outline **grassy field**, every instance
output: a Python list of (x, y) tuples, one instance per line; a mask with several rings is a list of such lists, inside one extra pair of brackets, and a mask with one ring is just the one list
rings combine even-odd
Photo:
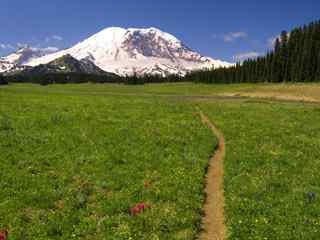
[(9, 87), (8, 91), (13, 89), (21, 91), (45, 92), (64, 93), (64, 94), (71, 93), (94, 95), (137, 95), (152, 96), (157, 95), (166, 97), (167, 96), (173, 96), (177, 95), (182, 96), (206, 96), (210, 97), (219, 96), (239, 96), (257, 98), (288, 100), (316, 102), (320, 102), (320, 83), (309, 84), (311, 83), (303, 84), (299, 83), (295, 84), (218, 84), (212, 84), (208, 85), (204, 84), (184, 83), (170, 83), (166, 84), (148, 84), (140, 86), (133, 86), (114, 84), (91, 84), (57, 85), (48, 86), (44, 88), (38, 85), (26, 84), (17, 84)]
[[(10, 89), (0, 89), (0, 163), (1, 173), (0, 190), (0, 229), (10, 228), (10, 239), (113, 239), (117, 240), (138, 239), (194, 239), (199, 231), (204, 198), (203, 189), (204, 177), (209, 157), (217, 142), (209, 129), (203, 125), (195, 109), (179, 102), (136, 97), (84, 96), (75, 94), (34, 93), (31, 86), (30, 91), (11, 91)], [(150, 207), (144, 213), (134, 216), (128, 211), (140, 202)]]
[(262, 102), (258, 103), (251, 101), (239, 103), (234, 102), (202, 103), (203, 109), (225, 134), (226, 143), (225, 175), (224, 180), (226, 201), (225, 206), (228, 230), (230, 239), (320, 239), (320, 184), (319, 180), (320, 158), (320, 106), (313, 106), (293, 103), (287, 104)]
[[(200, 230), (201, 212), (204, 200), (203, 187), (205, 171), (216, 142), (210, 131), (200, 120), (197, 107), (201, 108), (222, 131), (226, 139), (225, 180), (226, 217), (229, 239), (320, 239), (320, 183), (317, 178), (320, 167), (320, 105), (267, 100), (245, 99), (188, 98), (188, 96), (223, 96), (234, 95), (292, 100), (302, 100), (301, 95), (320, 101), (320, 84), (275, 85), (209, 85), (185, 83), (181, 84), (157, 84), (141, 86), (103, 85), (86, 84), (80, 85), (55, 85), (44, 87), (35, 85), (21, 84), (0, 87), (0, 165), (1, 169), (0, 228), (10, 228), (10, 239), (170, 239), (197, 239)], [(139, 202), (149, 206), (142, 214), (130, 215), (130, 210)], [(185, 96), (180, 98), (170, 97), (166, 95)], [(269, 92), (269, 96), (259, 94)]]

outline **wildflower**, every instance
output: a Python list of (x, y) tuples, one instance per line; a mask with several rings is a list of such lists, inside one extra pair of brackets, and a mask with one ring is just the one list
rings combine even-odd
[(144, 203), (140, 203), (138, 204), (134, 207), (130, 208), (130, 214), (133, 216), (135, 216), (141, 213), (145, 210), (151, 207), (149, 204)]
[(130, 209), (130, 214), (133, 216), (135, 216), (139, 214), (141, 210), (137, 207), (134, 207)]
[(151, 206), (145, 203), (140, 203), (137, 205), (138, 209), (143, 210), (148, 209), (146, 208), (151, 208), (149, 207)]
[(0, 230), (0, 240), (7, 240), (8, 235), (8, 231), (6, 230)]

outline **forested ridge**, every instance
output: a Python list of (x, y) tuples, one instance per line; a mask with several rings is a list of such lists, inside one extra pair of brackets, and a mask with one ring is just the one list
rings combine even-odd
[(265, 56), (247, 60), (242, 63), (238, 63), (234, 66), (229, 68), (222, 68), (204, 71), (200, 71), (191, 73), (185, 77), (185, 80), (190, 81), (209, 83), (223, 83), (262, 82), (311, 82), (320, 81), (320, 21), (316, 21), (307, 25), (293, 29), (291, 32), (283, 31), (275, 41), (273, 50), (267, 53)]

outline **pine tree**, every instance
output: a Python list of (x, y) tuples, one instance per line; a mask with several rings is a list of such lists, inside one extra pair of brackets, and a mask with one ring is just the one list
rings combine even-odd
[(280, 42), (281, 46), (280, 47), (280, 57), (279, 61), (280, 67), (280, 81), (287, 81), (288, 79), (288, 41), (288, 34), (286, 31), (282, 31), (280, 38), (281, 39)]
[(320, 51), (318, 51), (318, 55), (316, 68), (317, 70), (316, 69), (315, 79), (314, 80), (318, 82), (320, 82)]
[(286, 31), (282, 31), (280, 38), (276, 39), (273, 51), (267, 53), (265, 57), (260, 57), (256, 59), (250, 59), (245, 61), (241, 64), (237, 63), (234, 67), (217, 69), (206, 71), (204, 75), (201, 71), (189, 74), (188, 79), (191, 81), (195, 81), (213, 83), (227, 83), (260, 82), (280, 82), (289, 81), (294, 82), (309, 81), (320, 81), (320, 21), (317, 21), (304, 26), (293, 29), (289, 35)]
[(8, 84), (8, 83), (2, 75), (0, 73), (0, 85), (4, 85)]

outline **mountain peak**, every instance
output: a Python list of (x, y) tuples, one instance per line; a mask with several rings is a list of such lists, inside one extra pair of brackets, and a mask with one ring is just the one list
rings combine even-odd
[(37, 59), (46, 55), (51, 54), (58, 51), (58, 48), (51, 47), (43, 48), (36, 48), (28, 46), (20, 47), (17, 51), (12, 53), (5, 57), (0, 58), (0, 62), (1, 64), (0, 68), (0, 72), (4, 72), (9, 70), (14, 67), (18, 66), (23, 65), (35, 59)]
[(176, 37), (159, 29), (154, 27), (146, 28), (128, 28), (114, 27), (110, 27), (104, 29), (91, 37), (87, 40), (91, 40), (92, 42), (96, 42), (96, 43), (100, 41), (106, 44), (109, 43), (116, 43), (120, 44), (126, 41), (128, 37), (133, 36), (137, 37), (140, 36), (145, 36), (143, 37), (149, 36), (150, 39), (152, 35), (153, 37), (165, 39), (165, 40), (170, 42), (181, 43)]
[(136, 74), (142, 75), (145, 74), (159, 74), (165, 76), (169, 74), (173, 74), (184, 75), (190, 71), (223, 66), (224, 67), (230, 66), (231, 64), (210, 58), (193, 51), (177, 38), (171, 34), (154, 27), (146, 28), (132, 28), (110, 27), (104, 29), (85, 40), (68, 49), (41, 57), (32, 59), (23, 64), (31, 66), (35, 66), (48, 63), (64, 55), (69, 54), (77, 60), (87, 59), (106, 72), (112, 72), (122, 76)]

